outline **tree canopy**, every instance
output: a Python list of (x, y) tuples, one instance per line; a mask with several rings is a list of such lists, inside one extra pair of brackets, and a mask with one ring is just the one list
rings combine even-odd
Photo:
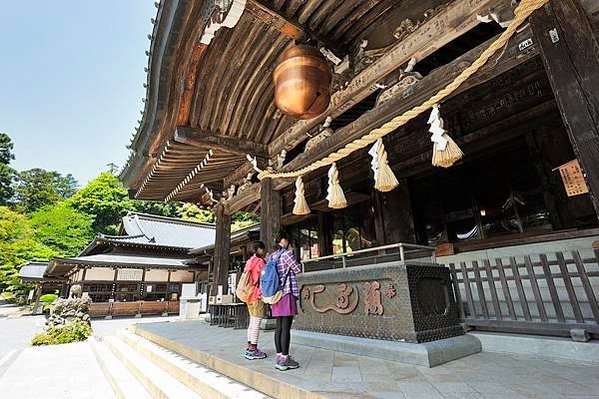
[(28, 219), (23, 215), (11, 210), (4, 206), (0, 206), (0, 291), (11, 291), (17, 293), (22, 293), (25, 288), (20, 282), (18, 276), (19, 266), (32, 259), (47, 260), (57, 255), (56, 251), (36, 240), (34, 236), (34, 230), (29, 223)]
[(17, 172), (9, 166), (10, 162), (14, 159), (14, 155), (12, 152), (13, 148), (13, 144), (9, 136), (4, 133), (0, 133), (0, 205), (7, 205), (14, 195), (14, 190), (13, 183)]
[(108, 172), (103, 172), (97, 178), (93, 180), (75, 194), (70, 201), (73, 207), (78, 210), (94, 217), (93, 227), (95, 231), (110, 234), (114, 234), (116, 231), (121, 218), (127, 210), (133, 210), (133, 203), (128, 198), (126, 189), (120, 181), (115, 176)]
[(51, 205), (56, 203), (63, 199), (71, 197), (77, 191), (77, 181), (69, 174), (63, 177), (60, 173), (53, 171), (48, 171), (38, 168), (34, 168), (19, 173), (17, 184), (15, 189), (16, 199), (16, 203), (27, 212), (33, 212), (47, 205)]
[(62, 202), (57, 204), (44, 207), (31, 215), (31, 225), (34, 231), (34, 237), (41, 243), (50, 248), (60, 256), (75, 256), (94, 238), (95, 234), (92, 227), (93, 221), (93, 217), (76, 210), (67, 202)]

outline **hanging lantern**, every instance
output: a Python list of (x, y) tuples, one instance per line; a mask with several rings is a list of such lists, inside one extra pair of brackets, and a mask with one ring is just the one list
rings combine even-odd
[(327, 62), (317, 49), (303, 45), (298, 45), (285, 50), (281, 56), (273, 73), (275, 89), (275, 104), (281, 112), (299, 119), (312, 119), (324, 112), (329, 107), (330, 95), (331, 73)]

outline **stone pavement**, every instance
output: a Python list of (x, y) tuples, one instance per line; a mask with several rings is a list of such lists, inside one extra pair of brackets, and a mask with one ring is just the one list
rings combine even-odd
[(0, 379), (0, 397), (10, 399), (113, 399), (114, 395), (110, 386), (106, 380), (87, 342), (41, 347), (31, 347), (24, 350)]
[(231, 363), (238, 369), (242, 368), (252, 381), (251, 373), (257, 373), (323, 396), (333, 398), (379, 398), (383, 399), (440, 398), (497, 398), (506, 399), (535, 398), (599, 398), (599, 364), (587, 364), (549, 359), (484, 352), (432, 368), (414, 366), (297, 345), (292, 345), (292, 354), (301, 365), (301, 369), (279, 373), (274, 369), (272, 357), (274, 349), (272, 332), (263, 333), (260, 346), (270, 355), (268, 359), (250, 362), (241, 357), (246, 331), (211, 327), (204, 321), (177, 322), (147, 324), (139, 328), (154, 335), (158, 335)]

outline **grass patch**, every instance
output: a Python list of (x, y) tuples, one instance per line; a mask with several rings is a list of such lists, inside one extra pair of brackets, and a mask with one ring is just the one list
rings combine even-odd
[(55, 301), (58, 297), (58, 295), (56, 294), (45, 294), (41, 296), (40, 297), (40, 301), (43, 302), (47, 302), (51, 303)]
[(86, 322), (81, 320), (77, 320), (62, 326), (50, 327), (48, 331), (37, 334), (34, 336), (31, 342), (33, 346), (62, 344), (83, 341), (85, 341), (92, 333), (91, 326)]

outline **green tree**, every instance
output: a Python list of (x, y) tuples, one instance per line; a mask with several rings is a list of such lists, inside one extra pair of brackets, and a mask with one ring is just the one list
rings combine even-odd
[(177, 217), (179, 211), (181, 207), (180, 203), (150, 201), (132, 200), (132, 210), (139, 212), (145, 213), (165, 216), (172, 217)]
[(0, 163), (8, 164), (15, 159), (12, 151), (14, 146), (9, 136), (5, 133), (0, 133)]
[(24, 294), (29, 287), (22, 284), (18, 276), (18, 272), (21, 265), (33, 259), (44, 260), (48, 260), (57, 254), (54, 250), (36, 241), (34, 237), (34, 232), (27, 218), (23, 215), (9, 209), (8, 207), (0, 206), (0, 291), (9, 291), (19, 294)]
[(196, 205), (191, 203), (185, 203), (183, 204), (178, 204), (178, 210), (175, 216), (177, 216), (187, 220), (190, 220), (205, 223), (215, 223), (215, 217), (214, 212), (200, 208)]
[(32, 212), (44, 206), (54, 204), (73, 195), (76, 191), (77, 182), (72, 175), (63, 176), (57, 172), (53, 171), (48, 171), (38, 168), (34, 168), (29, 170), (20, 172), (18, 175), (16, 190), (16, 203), (27, 212)]
[(232, 215), (232, 225), (231, 230), (236, 231), (256, 224), (260, 222), (260, 220), (258, 216), (252, 213), (239, 211)]
[(9, 136), (4, 133), (0, 133), (0, 205), (5, 205), (9, 203), (14, 194), (13, 183), (17, 172), (9, 166), (10, 162), (14, 159), (14, 155), (12, 152), (13, 148), (13, 144)]
[(93, 227), (95, 231), (111, 234), (115, 234), (121, 218), (127, 211), (134, 208), (132, 201), (128, 199), (127, 190), (119, 180), (109, 172), (103, 172), (97, 178), (93, 180), (75, 194), (70, 200), (71, 205), (75, 209), (94, 217)]
[(75, 256), (94, 238), (94, 232), (92, 227), (93, 221), (93, 217), (86, 214), (75, 209), (67, 202), (61, 202), (54, 205), (44, 207), (31, 215), (31, 225), (34, 231), (34, 236), (37, 241), (52, 249), (60, 256)]

